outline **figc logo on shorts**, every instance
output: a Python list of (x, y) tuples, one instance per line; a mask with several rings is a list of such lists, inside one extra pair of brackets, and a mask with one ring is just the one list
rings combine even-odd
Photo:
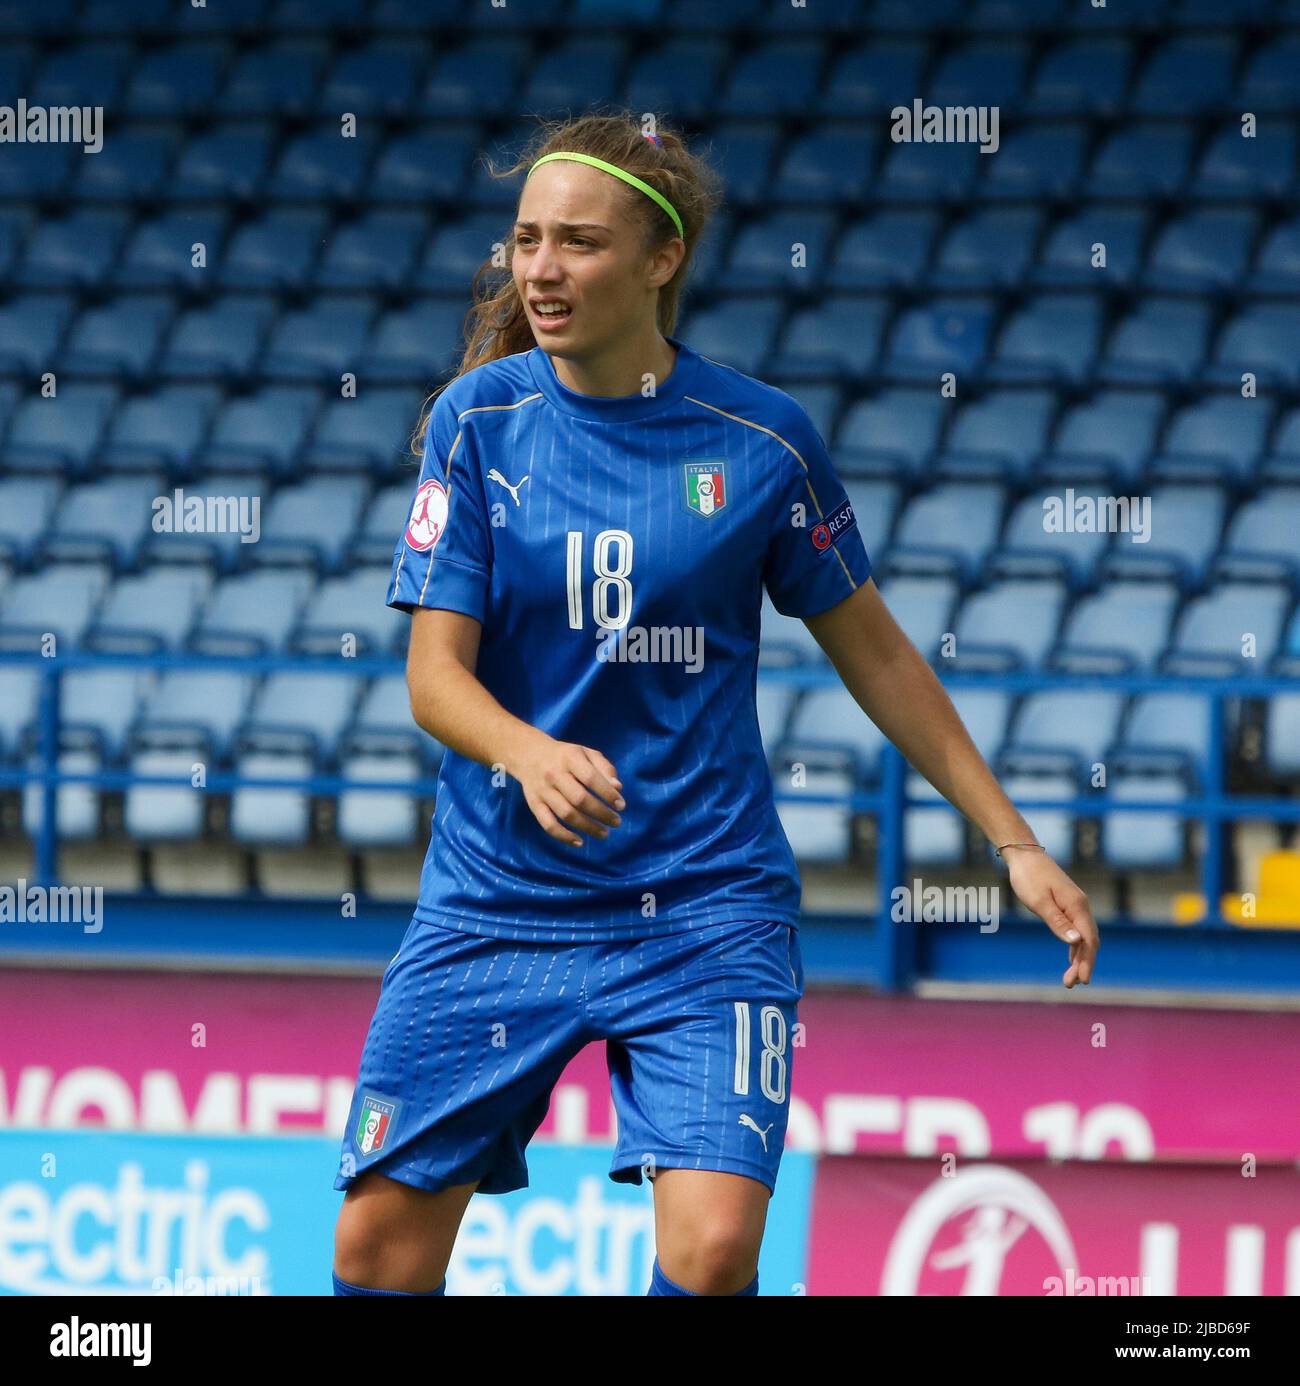
[(685, 462), (686, 505), (689, 510), (706, 518), (714, 515), (726, 505), (724, 461)]
[(378, 1153), (383, 1147), (396, 1111), (396, 1103), (384, 1101), (368, 1095), (363, 1101), (355, 1136), (356, 1143), (362, 1154)]
[(448, 515), (448, 495), (442, 483), (435, 479), (429, 479), (420, 485), (415, 497), (405, 535), (407, 544), (417, 552), (427, 552), (434, 548), (445, 529)]

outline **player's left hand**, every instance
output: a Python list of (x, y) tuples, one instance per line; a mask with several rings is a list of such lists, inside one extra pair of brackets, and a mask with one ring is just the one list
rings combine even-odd
[(1010, 883), (1018, 898), (1031, 910), (1042, 918), (1055, 935), (1069, 946), (1069, 966), (1062, 978), (1065, 987), (1073, 988), (1078, 981), (1089, 985), (1099, 944), (1099, 932), (1084, 891), (1044, 852), (1012, 848), (1006, 850)]

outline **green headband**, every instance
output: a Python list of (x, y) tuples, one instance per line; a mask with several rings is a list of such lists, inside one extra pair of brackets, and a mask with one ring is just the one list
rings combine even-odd
[(684, 237), (683, 223), (675, 208), (661, 193), (641, 179), (617, 166), (590, 155), (574, 152), (554, 152), (539, 158), (529, 170), (529, 177), (538, 166), (553, 160), (569, 160), (581, 162), (608, 172), (641, 191), (659, 205), (673, 221), (680, 236)]

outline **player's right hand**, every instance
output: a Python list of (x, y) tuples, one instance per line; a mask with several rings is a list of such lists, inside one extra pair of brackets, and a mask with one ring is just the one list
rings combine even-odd
[(580, 848), (585, 843), (581, 833), (604, 840), (622, 822), (617, 811), (625, 808), (621, 784), (614, 766), (600, 751), (574, 743), (566, 743), (542, 734), (523, 755), (514, 773), (521, 785), (528, 806), (545, 832), (560, 841)]

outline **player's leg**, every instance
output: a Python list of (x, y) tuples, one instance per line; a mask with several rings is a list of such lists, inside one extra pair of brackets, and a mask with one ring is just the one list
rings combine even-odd
[(585, 963), (582, 951), (561, 945), (505, 940), (414, 922), (385, 974), (378, 1003), (366, 1038), (334, 1186), (347, 1192), (336, 1229), (335, 1275), (360, 1292), (434, 1293), (441, 1282), (471, 1192), (503, 1193), (528, 1184), (524, 1147), (546, 1115), (551, 1091), (570, 1058), (592, 1037), (579, 1001)]
[(725, 1172), (670, 1168), (659, 1171), (653, 1181), (657, 1266), (652, 1293), (730, 1296), (757, 1292), (758, 1260), (771, 1192), (767, 1185), (750, 1177)]
[(776, 1180), (788, 1117), (791, 1045), (804, 980), (795, 931), (781, 922), (743, 922), (702, 927), (671, 937), (646, 940), (592, 971), (589, 992), (604, 1033), (620, 1135), (610, 1177), (638, 1184), (644, 1172), (654, 1184), (659, 1260), (651, 1293), (756, 1294), (754, 1281), (769, 1197)]
[(443, 1284), (459, 1226), (477, 1181), (458, 1185), (434, 1193), (387, 1178), (378, 1168), (362, 1173), (348, 1188), (335, 1231), (334, 1276), (350, 1289), (382, 1290), (410, 1294), (435, 1294)]

